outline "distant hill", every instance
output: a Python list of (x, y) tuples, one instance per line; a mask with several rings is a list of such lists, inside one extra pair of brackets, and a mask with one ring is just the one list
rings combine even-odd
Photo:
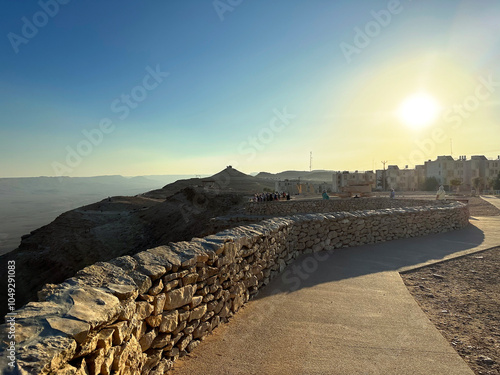
[(202, 187), (209, 191), (227, 192), (245, 194), (251, 194), (263, 192), (266, 189), (274, 190), (274, 181), (256, 176), (247, 175), (229, 166), (223, 170), (209, 177), (201, 178), (195, 178), (180, 180), (170, 184), (165, 185), (163, 188), (147, 192), (142, 196), (153, 198), (164, 199), (187, 187)]
[(258, 173), (255, 177), (263, 179), (279, 180), (292, 179), (296, 179), (300, 178), (302, 180), (309, 181), (313, 181), (330, 182), (332, 179), (332, 174), (336, 171), (325, 170), (303, 171), (296, 171), (292, 170), (290, 171), (286, 171), (274, 174), (266, 172), (262, 172)]

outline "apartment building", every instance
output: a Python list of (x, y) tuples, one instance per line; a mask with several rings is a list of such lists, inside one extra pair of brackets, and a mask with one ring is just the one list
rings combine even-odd
[(500, 156), (492, 160), (487, 158), (483, 155), (473, 155), (468, 161), (466, 156), (461, 156), (456, 160), (449, 156), (440, 156), (434, 161), (428, 161), (425, 163), (426, 177), (435, 177), (441, 185), (451, 185), (453, 180), (459, 180), (461, 184), (458, 189), (465, 192), (475, 188), (477, 182), (481, 188), (490, 188), (493, 180), (497, 177), (500, 170)]
[(333, 172), (332, 181), (332, 192), (337, 193), (342, 192), (343, 187), (358, 185), (364, 185), (369, 184), (372, 190), (376, 188), (377, 181), (376, 177), (376, 173), (372, 171), (356, 171), (352, 172), (346, 171), (339, 172)]

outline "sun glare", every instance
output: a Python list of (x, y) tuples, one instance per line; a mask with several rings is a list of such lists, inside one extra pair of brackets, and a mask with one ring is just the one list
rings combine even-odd
[(397, 112), (398, 117), (404, 124), (413, 128), (422, 128), (432, 124), (437, 120), (441, 109), (439, 103), (431, 95), (419, 93), (420, 94), (415, 94), (405, 99), (401, 104)]

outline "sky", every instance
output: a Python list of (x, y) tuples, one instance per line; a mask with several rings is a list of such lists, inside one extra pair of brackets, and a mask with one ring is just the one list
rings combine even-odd
[(183, 174), (213, 174), (230, 165), (246, 173), (291, 170), (380, 170), (384, 162), (410, 167), (441, 155), (485, 155), (491, 159), (500, 155), (499, 129), (500, 125), (500, 2), (493, 0), (472, 1), (376, 0), (335, 1), (317, 0), (233, 0), (111, 1), (44, 0), (36, 1), (2, 1), (0, 57), (0, 177)]

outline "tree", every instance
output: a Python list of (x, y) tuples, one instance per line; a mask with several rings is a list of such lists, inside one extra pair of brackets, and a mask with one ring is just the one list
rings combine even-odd
[(439, 182), (436, 177), (427, 177), (423, 185), (423, 190), (428, 191), (435, 191), (437, 190), (439, 186)]
[(458, 187), (462, 184), (462, 180), (458, 178), (455, 179), (452, 179), (450, 182), (450, 184), (454, 189), (457, 193), (458, 191)]
[(477, 193), (478, 192), (483, 188), (483, 179), (480, 177), (475, 177), (472, 181), (474, 187)]
[(379, 177), (377, 181), (377, 186), (381, 188), (384, 192), (389, 186), (388, 178), (386, 175), (384, 179), (385, 172), (385, 170), (382, 175), (382, 176)]
[(493, 189), (496, 190), (500, 190), (500, 172), (499, 172), (496, 178), (493, 183)]

